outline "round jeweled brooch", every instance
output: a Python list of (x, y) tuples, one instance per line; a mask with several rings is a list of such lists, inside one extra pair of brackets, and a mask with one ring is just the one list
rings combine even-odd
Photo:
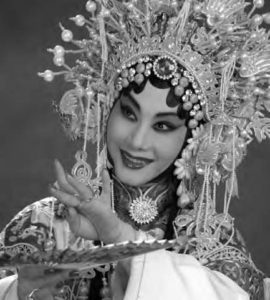
[(136, 223), (141, 224), (148, 224), (153, 221), (158, 214), (158, 210), (156, 202), (151, 199), (150, 197), (145, 196), (141, 196), (132, 201), (132, 202), (129, 209), (129, 213), (131, 217)]

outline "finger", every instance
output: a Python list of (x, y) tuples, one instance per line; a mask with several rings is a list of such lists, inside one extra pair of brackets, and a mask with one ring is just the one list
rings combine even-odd
[(110, 195), (111, 187), (111, 181), (109, 173), (107, 169), (103, 169), (102, 174), (102, 182), (103, 184), (102, 189), (103, 187), (102, 193), (109, 195)]
[(68, 210), (67, 220), (69, 224), (71, 230), (75, 235), (79, 235), (81, 222), (80, 219), (80, 217), (77, 212), (73, 207), (69, 207)]
[(77, 179), (70, 175), (67, 175), (67, 181), (72, 187), (80, 196), (83, 200), (90, 200), (93, 196), (93, 192), (90, 187), (87, 187), (86, 185), (79, 181)]
[(76, 190), (68, 183), (64, 169), (59, 161), (55, 159), (54, 163), (56, 175), (57, 181), (58, 184), (60, 189), (66, 192), (71, 194), (75, 194), (76, 192)]
[(69, 213), (68, 220), (71, 230), (75, 235), (75, 236), (79, 236), (85, 239), (90, 240), (98, 240), (98, 235), (95, 227), (94, 226), (89, 220), (84, 217), (80, 216), (74, 208), (69, 208)]
[(73, 207), (79, 207), (81, 202), (78, 198), (73, 195), (67, 194), (67, 193), (60, 190), (58, 190), (52, 187), (49, 188), (49, 189), (52, 196), (53, 196), (59, 200), (59, 201), (68, 206)]

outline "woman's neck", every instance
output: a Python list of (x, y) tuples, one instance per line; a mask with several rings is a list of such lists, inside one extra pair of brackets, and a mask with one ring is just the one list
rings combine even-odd
[(171, 208), (175, 206), (174, 191), (172, 193), (173, 186), (168, 176), (159, 177), (152, 181), (140, 186), (131, 186), (123, 183), (112, 173), (114, 196), (114, 208), (120, 219), (132, 225), (135, 229), (139, 230), (147, 231), (155, 228), (159, 228), (166, 231), (168, 221), (171, 210)]

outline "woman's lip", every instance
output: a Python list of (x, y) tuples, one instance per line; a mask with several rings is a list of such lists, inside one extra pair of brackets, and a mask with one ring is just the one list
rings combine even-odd
[(120, 150), (121, 155), (123, 163), (124, 163), (127, 167), (135, 169), (139, 169), (144, 167), (148, 164), (154, 161), (152, 159), (148, 159), (146, 158), (133, 156), (127, 152), (123, 150)]

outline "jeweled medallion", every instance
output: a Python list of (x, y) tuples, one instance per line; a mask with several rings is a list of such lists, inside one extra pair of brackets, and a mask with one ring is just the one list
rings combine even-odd
[(156, 202), (151, 199), (150, 197), (145, 196), (141, 196), (132, 201), (132, 202), (129, 209), (129, 213), (131, 217), (136, 223), (141, 224), (148, 224), (153, 221), (158, 214), (158, 211)]

